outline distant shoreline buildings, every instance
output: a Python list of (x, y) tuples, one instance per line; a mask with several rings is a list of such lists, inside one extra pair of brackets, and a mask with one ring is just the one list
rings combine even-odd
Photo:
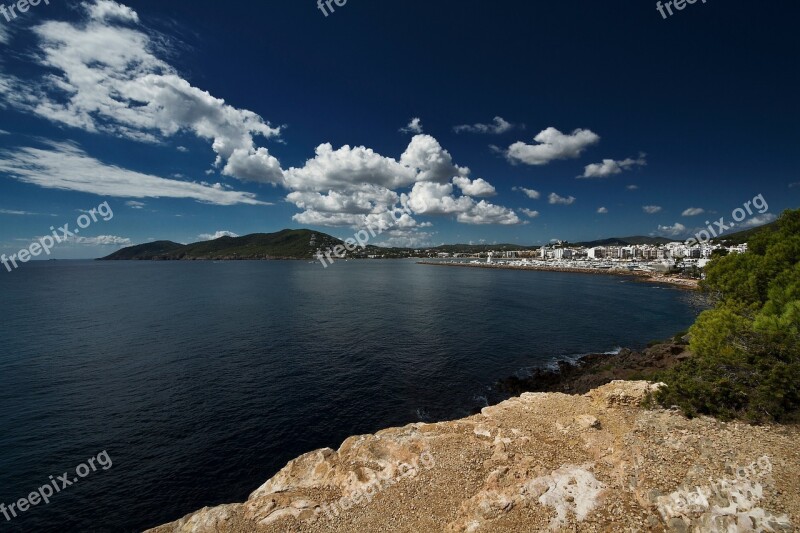
[(437, 257), (441, 259), (473, 259), (470, 264), (480, 264), (485, 256), (487, 264), (523, 267), (552, 267), (568, 269), (622, 269), (655, 272), (669, 272), (680, 271), (694, 273), (698, 276), (714, 254), (746, 253), (748, 244), (729, 246), (718, 244), (702, 244), (689, 246), (682, 242), (674, 242), (661, 245), (644, 244), (640, 245), (614, 245), (589, 247), (579, 246), (571, 246), (558, 243), (531, 250), (503, 251), (491, 251), (484, 254), (438, 253)]

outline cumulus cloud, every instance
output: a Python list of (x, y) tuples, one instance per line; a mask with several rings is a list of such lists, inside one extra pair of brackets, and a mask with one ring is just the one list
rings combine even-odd
[(671, 237), (677, 237), (682, 236), (686, 234), (687, 228), (682, 224), (677, 222), (673, 225), (669, 226), (659, 225), (658, 228), (658, 232), (664, 235)]
[(608, 214), (609, 210), (605, 207), (601, 207), (597, 209), (597, 214)]
[(520, 210), (524, 215), (530, 218), (536, 218), (540, 216), (540, 214), (538, 211), (532, 210), (525, 208), (524, 208)]
[(624, 160), (619, 161), (611, 159), (604, 159), (602, 163), (589, 164), (585, 168), (584, 174), (578, 177), (579, 179), (586, 178), (604, 178), (620, 174), (624, 171), (630, 170), (638, 166), (646, 166), (646, 155), (641, 153), (638, 159), (629, 158)]
[(585, 149), (599, 142), (600, 137), (590, 130), (578, 129), (569, 134), (565, 134), (552, 126), (539, 133), (534, 139), (535, 144), (527, 144), (523, 142), (517, 142), (511, 145), (505, 154), (511, 162), (517, 162), (537, 166), (546, 165), (555, 160), (574, 159), (579, 157)]
[(458, 213), (464, 212), (470, 209), (474, 203), (469, 197), (463, 196), (456, 198), (452, 196), (453, 190), (453, 185), (449, 184), (425, 183), (416, 183), (408, 197), (407, 204), (415, 213), (425, 215), (440, 215)]
[(541, 193), (535, 190), (522, 187), (513, 187), (512, 190), (521, 192), (525, 194), (528, 198), (536, 200), (540, 199)]
[(762, 215), (757, 215), (747, 220), (738, 226), (744, 228), (751, 228), (758, 227), (773, 222), (778, 219), (777, 215), (771, 213), (767, 213)]
[(459, 187), (464, 194), (473, 197), (487, 197), (496, 196), (497, 193), (495, 187), (490, 184), (482, 178), (471, 180), (466, 177), (456, 177), (452, 180), (455, 185)]
[(634, 184), (631, 184), (626, 187), (627, 190), (638, 190), (639, 188), (639, 186)]
[(655, 214), (660, 212), (664, 209), (660, 206), (652, 205), (647, 205), (642, 207), (643, 211), (648, 214)]
[(442, 215), (457, 214), (456, 219), (460, 222), (468, 224), (497, 224), (508, 225), (517, 224), (521, 222), (517, 215), (510, 209), (492, 204), (482, 200), (478, 202), (467, 196), (454, 197), (453, 193), (454, 189), (452, 184), (441, 184), (426, 182), (415, 184), (405, 203), (414, 213), (422, 215)]
[(470, 209), (457, 215), (457, 220), (465, 224), (482, 225), (494, 224), (505, 225), (514, 225), (522, 223), (519, 217), (510, 209), (500, 206), (488, 203), (482, 199)]
[(466, 133), (489, 134), (499, 135), (509, 131), (515, 126), (501, 117), (496, 116), (491, 124), (483, 124), (479, 123), (471, 125), (461, 125), (453, 127), (456, 133)]
[[(285, 184), (294, 190), (286, 198), (303, 211), (292, 218), (299, 223), (335, 227), (355, 227), (374, 226), (381, 221), (387, 222), (390, 227), (409, 231), (425, 226), (414, 219), (415, 215), (438, 216), (456, 216), (457, 220), (467, 224), (490, 223), (507, 224), (521, 221), (512, 210), (483, 202), (476, 202), (475, 198), (496, 195), (496, 189), (483, 178), (471, 179), (469, 169), (455, 164), (450, 154), (432, 136), (421, 134), (413, 137), (403, 154), (397, 159), (379, 154), (365, 146), (353, 147), (346, 145), (336, 150), (330, 143), (317, 146), (315, 157), (299, 168), (291, 168), (285, 172)], [(462, 195), (455, 195), (456, 186)], [(411, 238), (407, 232), (402, 238)], [(410, 192), (400, 192), (410, 187)]]
[(41, 69), (39, 77), (26, 80), (0, 73), (0, 93), (9, 105), (49, 120), (91, 132), (106, 133), (143, 142), (158, 142), (181, 133), (189, 133), (209, 142), (216, 155), (215, 165), (225, 175), (246, 181), (277, 184), (282, 182), (282, 173), (276, 159), (264, 148), (256, 146), (255, 137), (267, 139), (280, 136), (281, 129), (271, 125), (254, 112), (236, 108), (198, 88), (179, 76), (176, 69), (159, 57), (169, 55), (169, 43), (154, 37), (138, 24), (138, 16), (133, 10), (110, 0), (82, 2), (83, 20), (74, 23), (55, 21), (45, 22), (33, 28), (37, 41), (37, 52), (31, 55)]
[(144, 198), (184, 198), (217, 205), (247, 204), (252, 205), (269, 205), (260, 201), (251, 193), (227, 190), (220, 184), (208, 185), (162, 178), (109, 165), (91, 157), (72, 143), (48, 143), (49, 149), (27, 147), (0, 151), (0, 171), (22, 182), (46, 188), (74, 191), (111, 197)]
[(86, 9), (90, 18), (94, 20), (114, 20), (125, 21), (135, 23), (139, 22), (138, 14), (128, 7), (120, 4), (112, 0), (103, 0), (95, 2), (82, 2), (81, 6)]
[(682, 216), (687, 217), (697, 216), (705, 213), (705, 209), (701, 208), (690, 207), (683, 211)]
[(403, 133), (418, 134), (423, 134), (423, 128), (422, 123), (420, 118), (412, 118), (408, 125), (398, 130)]
[(335, 151), (329, 142), (316, 147), (316, 156), (308, 161), (302, 168), (290, 168), (286, 173), (286, 183), (291, 189), (318, 191), (333, 189), (348, 189), (364, 183), (390, 188), (409, 186), (415, 182), (416, 176), (414, 170), (401, 164), (394, 159), (383, 156), (364, 146), (351, 148), (348, 144)]
[(551, 193), (548, 197), (549, 204), (554, 205), (572, 205), (576, 200), (576, 198), (572, 196), (566, 197), (562, 197), (555, 193)]
[(428, 181), (442, 183), (449, 182), (452, 178), (457, 176), (466, 177), (470, 172), (469, 168), (455, 165), (449, 152), (443, 148), (436, 139), (429, 135), (416, 135), (400, 159), (401, 164), (417, 172), (415, 182)]
[(143, 209), (146, 205), (145, 203), (136, 201), (129, 201), (125, 202), (125, 205), (133, 209)]
[(223, 237), (239, 237), (239, 235), (235, 233), (228, 231), (217, 231), (212, 234), (202, 234), (197, 237), (202, 241), (211, 241), (219, 239)]

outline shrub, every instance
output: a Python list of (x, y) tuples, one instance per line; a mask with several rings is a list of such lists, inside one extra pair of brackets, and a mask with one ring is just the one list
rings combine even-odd
[(668, 385), (657, 394), (657, 400), (664, 406), (679, 406), (688, 416), (709, 415), (725, 419), (741, 419), (756, 423), (775, 421), (787, 422), (800, 420), (800, 210), (785, 211), (778, 222), (776, 231), (762, 232), (752, 238), (749, 253), (717, 257), (708, 266), (706, 279), (701, 285), (714, 301), (714, 308), (701, 314), (690, 331), (692, 358), (664, 373), (659, 377)]

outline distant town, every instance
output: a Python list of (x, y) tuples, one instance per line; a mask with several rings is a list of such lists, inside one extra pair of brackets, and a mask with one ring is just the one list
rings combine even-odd
[(481, 263), (522, 267), (543, 267), (565, 269), (627, 270), (660, 273), (680, 273), (694, 277), (701, 277), (703, 269), (713, 256), (747, 252), (747, 243), (731, 246), (717, 244), (703, 244), (690, 247), (680, 241), (661, 245), (598, 246), (589, 248), (580, 246), (565, 246), (561, 243), (544, 246), (537, 250), (494, 251), (478, 254), (470, 254), (439, 252), (435, 256), (440, 259), (450, 259), (473, 264)]

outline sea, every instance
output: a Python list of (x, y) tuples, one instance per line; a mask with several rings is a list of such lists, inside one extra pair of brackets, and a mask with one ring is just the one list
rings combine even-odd
[(329, 267), (302, 261), (270, 262), (132, 262), (64, 261), (34, 262), (0, 276), (0, 505), (10, 506), (44, 486), (57, 486), (53, 496), (7, 520), (0, 512), (0, 531), (138, 531), (177, 519), (204, 506), (240, 502), (295, 457), (318, 448), (337, 448), (347, 437), (411, 423), (462, 418), (497, 399), (496, 380), (587, 353), (613, 352), (621, 347), (637, 348), (687, 329), (706, 305), (700, 294), (615, 276), (531, 271), (436, 267), (416, 264), (413, 260), (341, 261)]

